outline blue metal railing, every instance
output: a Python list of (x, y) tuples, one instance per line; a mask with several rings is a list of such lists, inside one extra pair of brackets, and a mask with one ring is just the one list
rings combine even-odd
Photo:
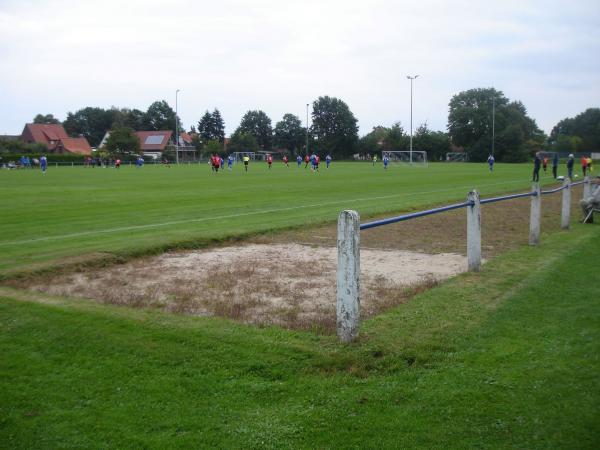
[[(445, 206), (423, 211), (416, 212), (394, 217), (365, 223), (360, 225), (360, 230), (364, 230), (416, 218), (471, 206), (474, 204), (471, 200), (466, 202)], [(480, 199), (480, 204), (486, 204), (519, 198), (538, 196), (536, 191), (525, 193), (513, 194), (485, 199)], [(567, 186), (560, 186), (557, 188), (539, 192), (543, 195), (555, 193), (572, 186), (583, 184), (586, 181), (580, 181)]]

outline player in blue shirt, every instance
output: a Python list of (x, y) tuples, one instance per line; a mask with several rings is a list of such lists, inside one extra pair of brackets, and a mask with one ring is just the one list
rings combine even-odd
[(389, 158), (386, 154), (383, 158), (384, 171), (385, 170), (387, 170), (389, 162)]
[(330, 163), (331, 165), (332, 158), (329, 154), (326, 157), (326, 169), (329, 169)]
[(232, 169), (233, 161), (234, 159), (232, 155), (230, 154), (227, 161), (228, 169), (230, 172)]
[(493, 155), (490, 154), (487, 160), (489, 167), (490, 172), (493, 172), (493, 168), (495, 160)]
[(45, 174), (47, 169), (47, 160), (46, 156), (42, 155), (40, 159), (40, 167), (43, 173)]
[(301, 155), (297, 155), (297, 162), (298, 168), (300, 168), (302, 161), (302, 157)]

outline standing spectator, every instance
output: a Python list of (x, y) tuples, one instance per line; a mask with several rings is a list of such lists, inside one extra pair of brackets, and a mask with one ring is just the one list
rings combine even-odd
[(540, 157), (539, 152), (536, 152), (534, 160), (534, 164), (533, 177), (532, 181), (535, 182), (539, 182), (539, 172), (541, 164), (541, 160)]
[(570, 153), (567, 162), (567, 167), (568, 177), (571, 181), (573, 179), (573, 175), (574, 159), (574, 155)]
[(557, 177), (557, 172), (559, 161), (558, 153), (555, 153), (553, 157), (552, 164), (553, 178), (556, 179)]
[(586, 175), (588, 164), (587, 157), (583, 156), (581, 158), (581, 164), (583, 176), (584, 178)]

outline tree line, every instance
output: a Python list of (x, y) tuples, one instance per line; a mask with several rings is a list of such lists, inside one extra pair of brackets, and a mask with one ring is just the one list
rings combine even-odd
[[(544, 135), (520, 101), (511, 101), (502, 92), (492, 88), (477, 88), (458, 93), (450, 99), (447, 131), (430, 130), (426, 123), (418, 126), (413, 135), (413, 150), (427, 151), (430, 160), (442, 160), (448, 151), (465, 151), (472, 161), (484, 161), (493, 150), (497, 161), (514, 162), (526, 161), (538, 150), (563, 152), (600, 151), (600, 108), (591, 108), (573, 118), (565, 118), (556, 125), (549, 136)], [(357, 120), (344, 100), (323, 95), (313, 102), (309, 130), (297, 115), (286, 113), (274, 127), (266, 112), (259, 110), (248, 110), (228, 140), (227, 152), (283, 149), (293, 154), (302, 154), (313, 151), (339, 158), (347, 158), (357, 153), (372, 154), (387, 150), (405, 150), (409, 148), (410, 136), (399, 121), (388, 127), (381, 125), (374, 128), (362, 137), (358, 136)], [(110, 152), (125, 148), (135, 152), (133, 131), (174, 130), (177, 121), (180, 130), (185, 130), (179, 118), (165, 100), (153, 102), (147, 110), (87, 107), (68, 114), (62, 123), (69, 136), (86, 136), (92, 146), (97, 147), (107, 130), (111, 130)], [(195, 147), (201, 152), (214, 153), (223, 151), (225, 140), (225, 123), (218, 108), (214, 108), (212, 112), (206, 111), (189, 130)], [(52, 114), (38, 114), (33, 120), (37, 123), (60, 123)]]

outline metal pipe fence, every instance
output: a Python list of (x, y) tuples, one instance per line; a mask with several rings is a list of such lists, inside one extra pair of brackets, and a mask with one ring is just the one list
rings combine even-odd
[(538, 183), (534, 183), (530, 192), (498, 196), (480, 200), (477, 190), (469, 192), (465, 202), (434, 208), (361, 224), (358, 212), (350, 210), (341, 211), (338, 221), (338, 260), (336, 306), (337, 314), (337, 331), (339, 339), (343, 342), (350, 342), (357, 339), (360, 319), (360, 231), (458, 209), (467, 208), (467, 259), (468, 271), (479, 271), (481, 266), (481, 205), (521, 198), (531, 197), (529, 245), (537, 245), (540, 239), (541, 217), (541, 196), (563, 191), (561, 219), (561, 228), (569, 229), (570, 221), (571, 187), (584, 184), (584, 198), (591, 184), (588, 176), (584, 180), (572, 184), (568, 178), (559, 187), (542, 191)]

